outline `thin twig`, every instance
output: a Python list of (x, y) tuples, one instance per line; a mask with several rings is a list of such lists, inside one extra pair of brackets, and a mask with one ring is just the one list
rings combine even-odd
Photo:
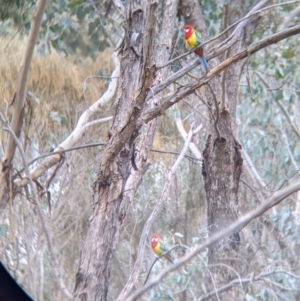
[(178, 157), (175, 162), (168, 174), (167, 174), (163, 190), (161, 196), (159, 200), (156, 204), (152, 212), (145, 223), (143, 229), (140, 239), (137, 258), (130, 276), (126, 284), (118, 298), (120, 300), (124, 300), (127, 295), (130, 291), (135, 283), (140, 271), (141, 265), (143, 261), (144, 255), (144, 250), (146, 242), (147, 237), (150, 231), (150, 228), (160, 212), (169, 191), (171, 184), (173, 178), (175, 174), (177, 169), (184, 157), (188, 149), (189, 144), (192, 138), (199, 130), (198, 128), (194, 131), (192, 127), (188, 134), (184, 145), (179, 156)]
[(199, 253), (206, 249), (210, 247), (225, 237), (226, 237), (239, 230), (247, 225), (255, 218), (261, 215), (274, 206), (278, 204), (283, 200), (292, 194), (300, 190), (300, 181), (298, 181), (274, 193), (268, 200), (264, 201), (261, 205), (245, 214), (242, 216), (235, 222), (230, 225), (223, 231), (214, 235), (203, 244), (184, 256), (174, 264), (164, 270), (150, 282), (142, 288), (126, 299), (126, 301), (134, 301), (141, 297), (145, 292), (157, 285), (161, 282), (161, 280), (171, 272), (190, 261), (194, 257)]
[[(164, 154), (179, 155), (181, 154), (179, 152), (167, 151), (155, 149), (150, 149), (151, 152), (155, 152)], [(185, 154), (185, 156), (184, 157), (189, 159), (198, 161), (202, 162), (203, 161), (202, 158), (196, 157), (189, 155)]]
[[(198, 299), (198, 301), (204, 301), (209, 299), (215, 295), (217, 293), (222, 293), (226, 291), (236, 285), (248, 284), (248, 283), (252, 284), (257, 281), (263, 281), (267, 280), (263, 278), (268, 277), (271, 275), (282, 273), (284, 273), (288, 275), (297, 279), (300, 279), (300, 277), (291, 273), (284, 271), (274, 271), (267, 273), (261, 274), (256, 277), (255, 278), (255, 274), (250, 275), (249, 278), (243, 279), (236, 279), (214, 291), (210, 292)], [(287, 288), (281, 287), (282, 288), (286, 289)]]
[(32, 195), (32, 199), (37, 209), (37, 212), (41, 222), (43, 230), (45, 234), (52, 263), (57, 283), (63, 293), (69, 300), (73, 300), (73, 296), (64, 284), (55, 253), (47, 226), (43, 211), (38, 201), (38, 197), (34, 185), (33, 181), (30, 175), (29, 169), (26, 156), (23, 150), (22, 146), (14, 132), (11, 128), (8, 122), (0, 112), (0, 120), (6, 125), (6, 129), (10, 134), (14, 140), (15, 143), (20, 152), (23, 163), (26, 176), (28, 177), (30, 188)]
[[(185, 248), (185, 246), (180, 245), (176, 245), (174, 246), (167, 251), (160, 255), (161, 256), (156, 257), (149, 269), (147, 275), (146, 279), (145, 280), (143, 285), (145, 285), (148, 280), (148, 279), (153, 267), (158, 260), (165, 257), (166, 255), (171, 253), (174, 249), (181, 248)], [(178, 272), (180, 273), (179, 269)]]
[[(242, 22), (248, 19), (257, 14), (259, 14), (264, 11), (277, 6), (280, 6), (294, 3), (299, 1), (297, 0), (293, 0), (295, 1), (291, 1), (272, 5), (259, 10), (260, 11), (251, 12), (244, 17), (237, 21), (232, 24), (218, 35), (213, 38), (206, 41), (199, 45), (194, 49), (187, 52), (171, 60), (164, 64), (160, 65), (157, 66), (157, 70), (161, 69), (184, 57), (194, 52), (196, 49), (201, 48), (205, 45), (206, 45), (218, 39), (232, 28)], [(226, 43), (233, 37), (234, 33), (231, 36), (224, 41), (218, 45), (214, 47), (214, 49), (218, 49), (219, 48)], [(218, 53), (214, 55), (214, 57), (221, 53), (219, 53), (218, 51)], [(232, 45), (232, 44), (228, 46), (229, 47), (233, 46)], [(228, 48), (224, 49), (222, 50), (224, 51)]]
[[(94, 147), (102, 146), (106, 146), (108, 144), (105, 142), (100, 142), (98, 143), (93, 143), (81, 145), (74, 147), (66, 149), (62, 149), (58, 151), (51, 152), (43, 154), (35, 158), (29, 162), (28, 161), (28, 166), (32, 165), (35, 162), (46, 157), (58, 154), (60, 154), (73, 151), (76, 150)], [(178, 152), (163, 150), (155, 149), (154, 148), (150, 149), (151, 152), (155, 152), (165, 154), (176, 155), (180, 155), (180, 153)], [(186, 158), (193, 160), (200, 161), (203, 159), (189, 155), (186, 154), (185, 157)], [(18, 174), (22, 173), (24, 170), (24, 168), (19, 171), (18, 170)], [(4, 127), (3, 130), (6, 130)]]

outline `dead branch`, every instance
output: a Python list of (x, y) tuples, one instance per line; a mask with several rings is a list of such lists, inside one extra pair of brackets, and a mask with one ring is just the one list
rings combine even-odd
[(48, 249), (50, 254), (52, 265), (55, 275), (57, 283), (59, 287), (63, 293), (69, 300), (73, 300), (73, 296), (65, 285), (61, 273), (60, 266), (57, 261), (57, 257), (55, 253), (51, 238), (46, 222), (43, 211), (39, 203), (38, 198), (34, 184), (30, 174), (26, 156), (23, 150), (22, 146), (17, 137), (10, 126), (8, 122), (0, 112), (0, 119), (6, 126), (5, 130), (7, 130), (13, 138), (15, 142), (16, 146), (20, 152), (24, 167), (25, 173), (29, 181), (30, 188), (32, 195), (32, 199), (37, 209), (38, 216), (39, 216), (46, 239), (48, 245)]
[[(61, 151), (65, 149), (69, 149), (73, 147), (81, 138), (87, 129), (90, 125), (92, 121), (90, 120), (93, 115), (101, 110), (101, 107), (112, 99), (116, 92), (118, 83), (118, 79), (120, 75), (120, 62), (118, 58), (118, 53), (115, 51), (112, 55), (115, 67), (114, 71), (112, 73), (111, 78), (112, 78), (106, 91), (100, 98), (87, 109), (81, 115), (75, 128), (69, 136), (61, 143), (54, 149), (54, 154), (46, 159), (40, 164), (36, 167), (30, 172), (32, 180), (41, 176), (43, 173), (61, 160)], [(14, 181), (14, 184), (20, 187), (24, 186), (28, 184), (28, 178), (19, 178)], [(106, 122), (112, 119), (111, 117), (107, 117), (96, 121), (99, 122)]]
[(165, 200), (170, 188), (172, 180), (178, 167), (183, 159), (185, 154), (189, 148), (189, 144), (193, 136), (199, 128), (195, 131), (191, 128), (188, 134), (184, 145), (179, 156), (166, 177), (165, 184), (160, 198), (144, 225), (139, 244), (137, 258), (130, 276), (127, 282), (119, 296), (117, 300), (123, 300), (129, 293), (135, 284), (140, 272), (143, 260), (144, 260), (144, 252), (146, 241), (152, 225), (161, 210)]
[[(149, 121), (156, 117), (161, 115), (169, 108), (182, 99), (186, 97), (192, 93), (196, 90), (209, 82), (212, 78), (231, 65), (268, 46), (276, 43), (282, 40), (291, 36), (296, 35), (300, 33), (300, 25), (299, 25), (286, 29), (267, 37), (251, 45), (247, 48), (240, 52), (227, 59), (211, 70), (203, 77), (191, 84), (181, 87), (171, 96), (162, 103), (154, 108), (147, 111), (142, 115), (139, 121), (140, 123)], [(156, 94), (181, 77), (198, 65), (195, 59), (193, 63), (183, 68), (179, 71), (171, 76), (153, 89), (153, 94)], [(153, 98), (152, 94), (149, 98)]]
[[(37, 37), (41, 23), (44, 10), (46, 6), (47, 0), (39, 0), (36, 5), (36, 9), (35, 13), (32, 18), (31, 27), (26, 46), (24, 53), (22, 58), (21, 65), (14, 102), (14, 108), (10, 127), (16, 136), (19, 137), (23, 120), (22, 116), (25, 100), (27, 82), (29, 71), (30, 66), (32, 59)], [(12, 135), (9, 135), (8, 142), (2, 162), (2, 170), (3, 170), (10, 166), (13, 159), (16, 147), (16, 142)]]
[(243, 228), (251, 222), (252, 220), (261, 215), (271, 208), (278, 204), (286, 198), (292, 194), (300, 190), (300, 181), (298, 181), (274, 193), (269, 199), (264, 202), (258, 207), (252, 210), (245, 214), (225, 230), (212, 236), (208, 241), (195, 249), (183, 257), (178, 261), (171, 266), (167, 268), (158, 275), (155, 279), (126, 299), (126, 301), (132, 301), (136, 300), (140, 297), (147, 291), (160, 283), (162, 279), (166, 276), (171, 272), (190, 261), (194, 257), (199, 253), (218, 242), (224, 238)]

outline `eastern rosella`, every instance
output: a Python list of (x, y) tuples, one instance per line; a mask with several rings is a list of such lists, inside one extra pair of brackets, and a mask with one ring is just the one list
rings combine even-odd
[[(151, 246), (153, 250), (156, 255), (160, 256), (164, 253), (168, 251), (168, 250), (164, 245), (160, 237), (157, 233), (154, 233), (152, 236), (151, 242)], [(170, 253), (167, 253), (164, 257), (169, 261), (172, 263), (174, 263), (174, 261)]]
[[(187, 45), (192, 51), (194, 49), (202, 43), (201, 38), (201, 33), (195, 30), (193, 26), (189, 25), (185, 25), (184, 28), (184, 38)], [(203, 54), (203, 48), (201, 47), (195, 50), (196, 55), (198, 56), (201, 63), (206, 73), (210, 70), (209, 69), (205, 56)]]

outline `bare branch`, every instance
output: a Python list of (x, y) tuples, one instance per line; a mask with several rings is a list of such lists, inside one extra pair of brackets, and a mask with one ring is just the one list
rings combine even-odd
[[(199, 150), (197, 149), (198, 150), (194, 152), (196, 153), (194, 153), (196, 157), (191, 156), (186, 154), (185, 157), (186, 158), (191, 160), (200, 161), (200, 165), (202, 161), (202, 158), (198, 156), (201, 156), (201, 154)], [(156, 149), (152, 149), (154, 148), (150, 149), (151, 152), (155, 152), (164, 154), (179, 155), (180, 155), (180, 153), (171, 151), (167, 151)], [(184, 139), (186, 139), (186, 136), (188, 135), (185, 135)], [(195, 145), (193, 144), (195, 143), (191, 142), (192, 145)], [(191, 151), (193, 147), (192, 148), (190, 147)]]
[[(165, 257), (165, 255), (169, 254), (175, 249), (180, 248), (184, 248), (190, 251), (191, 249), (183, 245), (176, 245), (174, 246), (167, 251), (160, 255), (161, 256), (156, 257), (152, 264), (151, 265), (148, 271), (146, 278), (144, 282), (144, 286), (147, 282), (153, 267), (158, 260)], [(182, 274), (179, 269), (177, 269), (180, 274)]]
[[(142, 116), (140, 122), (147, 122), (158, 116), (162, 115), (168, 108), (172, 106), (179, 101), (192, 93), (196, 90), (209, 82), (211, 78), (215, 76), (223, 70), (229, 66), (240, 60), (245, 58), (249, 55), (254, 53), (268, 46), (276, 43), (282, 40), (291, 36), (296, 35), (300, 33), (300, 25), (298, 25), (293, 27), (286, 29), (267, 37), (251, 45), (247, 48), (231, 57), (227, 59), (214, 68), (209, 71), (206, 75), (193, 83), (179, 88), (172, 96), (167, 99), (161, 104), (152, 109), (145, 112)], [(155, 88), (153, 90), (154, 95), (159, 92), (163, 89), (198, 65), (196, 61), (191, 64), (183, 68), (178, 72), (171, 76)], [(153, 97), (152, 94), (149, 98)]]
[[(25, 101), (26, 89), (30, 65), (32, 60), (35, 45), (41, 23), (44, 10), (46, 6), (47, 0), (38, 0), (35, 13), (32, 18), (31, 27), (26, 46), (22, 59), (20, 72), (19, 74), (17, 87), (14, 102), (14, 107), (13, 114), (11, 122), (11, 128), (17, 137), (19, 137), (21, 131), (22, 119), (23, 121), (22, 115)], [(15, 140), (11, 134), (8, 138), (8, 142), (4, 156), (2, 160), (2, 164), (6, 167), (9, 167), (13, 159), (16, 147)]]
[(187, 254), (178, 261), (160, 273), (154, 280), (150, 282), (131, 296), (125, 300), (128, 301), (132, 301), (136, 300), (140, 297), (147, 291), (155, 286), (160, 283), (163, 278), (176, 269), (181, 266), (185, 264), (202, 251), (218, 242), (224, 238), (230, 235), (244, 227), (248, 224), (255, 218), (261, 215), (274, 206), (278, 204), (283, 200), (292, 194), (300, 190), (300, 181), (298, 181), (274, 193), (269, 199), (264, 202), (258, 207), (252, 210), (240, 217), (237, 221), (232, 224), (225, 230), (212, 236), (207, 242), (193, 250), (193, 251)]
[(155, 206), (152, 212), (145, 223), (141, 236), (139, 244), (138, 251), (137, 259), (135, 263), (131, 274), (127, 282), (119, 296), (117, 300), (122, 300), (126, 297), (133, 287), (139, 275), (141, 267), (144, 257), (144, 251), (147, 237), (149, 233), (151, 226), (161, 210), (170, 188), (172, 180), (178, 167), (183, 159), (188, 149), (191, 140), (193, 136), (199, 129), (198, 127), (195, 131), (191, 128), (188, 134), (187, 138), (183, 147), (180, 154), (166, 177), (165, 184), (161, 196), (159, 200)]
[[(175, 118), (175, 122), (177, 126), (179, 132), (181, 136), (185, 141), (187, 137), (187, 134), (183, 126), (182, 121), (180, 118)], [(201, 165), (202, 165), (202, 154), (201, 153), (195, 144), (191, 141), (191, 144), (190, 142), (189, 147), (190, 149), (198, 160), (201, 160), (201, 162), (198, 163)]]
[[(43, 173), (61, 160), (61, 150), (67, 149), (71, 149), (76, 143), (78, 143), (89, 126), (96, 122), (96, 123), (109, 121), (113, 118), (109, 117), (94, 121), (91, 121), (91, 117), (96, 113), (101, 111), (102, 106), (111, 100), (115, 94), (117, 89), (118, 81), (120, 74), (120, 62), (118, 58), (118, 54), (116, 50), (112, 55), (115, 67), (114, 71), (112, 73), (111, 78), (112, 78), (106, 91), (100, 98), (87, 109), (81, 115), (75, 128), (69, 136), (54, 149), (53, 156), (48, 157), (46, 160), (33, 169), (30, 173), (33, 180), (41, 176)], [(24, 186), (28, 184), (28, 178), (19, 179), (14, 180), (14, 184), (18, 186)]]
[[(87, 148), (102, 146), (106, 146), (108, 144), (105, 142), (100, 142), (98, 143), (92, 143), (81, 145), (67, 149), (63, 149), (58, 151), (46, 153), (39, 156), (28, 162), (28, 166), (32, 165), (35, 162), (41, 159), (55, 155), (60, 155), (63, 153), (70, 152), (76, 150)], [(154, 149), (153, 148), (149, 150), (152, 152), (155, 152), (163, 154), (178, 155), (181, 153), (177, 152), (164, 150)], [(186, 158), (191, 160), (202, 161), (200, 153), (198, 149), (195, 155), (199, 152), (200, 156), (194, 157), (189, 155), (185, 155), (185, 159)], [(24, 172), (24, 168), (17, 172), (20, 174), (20, 173)]]
[(21, 144), (9, 124), (0, 112), (0, 120), (6, 125), (6, 129), (14, 139), (16, 145), (20, 152), (24, 167), (25, 173), (28, 178), (33, 202), (37, 208), (37, 212), (41, 222), (43, 231), (44, 231), (46, 238), (53, 268), (57, 282), (59, 287), (63, 293), (70, 301), (74, 298), (65, 285), (60, 270), (60, 266), (57, 261), (57, 257), (54, 250), (50, 234), (47, 227), (46, 222), (43, 211), (39, 203), (38, 198), (34, 184), (29, 171), (27, 160), (26, 156), (24, 152)]
[[(222, 48), (220, 47), (225, 44), (229, 41), (230, 41), (230, 45), (232, 45), (240, 38), (241, 34), (241, 32), (249, 22), (249, 18), (253, 16), (255, 14), (262, 11), (262, 8), (271, 0), (261, 0), (251, 9), (245, 17), (238, 21), (238, 25), (228, 38), (219, 45), (218, 44), (218, 48)], [(232, 40), (232, 41), (229, 40), (233, 39)]]
[[(200, 48), (218, 39), (232, 28), (241, 23), (238, 28), (239, 28), (239, 32), (242, 28), (244, 28), (248, 21), (247, 19), (248, 19), (255, 15), (260, 14), (264, 11), (278, 6), (286, 5), (298, 2), (298, 0), (293, 0), (295, 1), (289, 1), (284, 3), (280, 3), (268, 6), (261, 9), (259, 8), (265, 5), (268, 1), (259, 2), (259, 6), (255, 6), (246, 16), (235, 22), (228, 27), (218, 35), (206, 41), (201, 44), (196, 48), (176, 57), (173, 59), (164, 64), (160, 65), (157, 66), (157, 70), (163, 68), (184, 57), (194, 52), (195, 49)], [(211, 54), (213, 49), (218, 49), (217, 51), (212, 54), (214, 55), (207, 55), (207, 58), (210, 59), (218, 55), (233, 45), (236, 40), (233, 41), (225, 47), (220, 48), (220, 47), (228, 42), (233, 36), (232, 34), (230, 37), (212, 49), (209, 53), (210, 54)], [(201, 63), (197, 60), (198, 64), (197, 65)]]
[(266, 185), (266, 184), (262, 179), (258, 173), (250, 157), (246, 151), (247, 150), (243, 149), (241, 151), (244, 159), (246, 162), (250, 172), (257, 181), (261, 189), (264, 189)]
[(287, 26), (300, 12), (300, 5), (298, 5), (286, 18), (280, 26), (280, 28), (283, 28)]
[(216, 290), (213, 291), (201, 297), (198, 301), (204, 301), (209, 299), (215, 295), (215, 294), (219, 294), (224, 292), (233, 287), (233, 286), (245, 284), (252, 284), (255, 282), (259, 281), (263, 281), (267, 280), (263, 278), (265, 278), (275, 274), (283, 273), (287, 274), (292, 277), (298, 279), (300, 278), (296, 275), (283, 271), (274, 271), (272, 272), (260, 274), (256, 278), (254, 274), (250, 275), (249, 278), (243, 279), (236, 279), (225, 285)]

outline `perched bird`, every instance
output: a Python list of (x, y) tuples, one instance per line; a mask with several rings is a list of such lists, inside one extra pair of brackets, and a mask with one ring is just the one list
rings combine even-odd
[[(184, 28), (184, 38), (187, 45), (192, 51), (194, 49), (202, 43), (201, 38), (201, 33), (195, 30), (193, 26), (189, 25), (185, 25)], [(194, 51), (199, 58), (200, 61), (206, 73), (210, 70), (209, 69), (205, 56), (203, 54), (203, 48), (201, 47), (199, 48), (198, 48)]]
[[(151, 242), (151, 246), (153, 250), (156, 255), (160, 256), (164, 253), (168, 251), (168, 250), (164, 245), (160, 237), (157, 233), (154, 233), (152, 236)], [(169, 262), (174, 263), (174, 261), (170, 253), (169, 253), (164, 256)]]

